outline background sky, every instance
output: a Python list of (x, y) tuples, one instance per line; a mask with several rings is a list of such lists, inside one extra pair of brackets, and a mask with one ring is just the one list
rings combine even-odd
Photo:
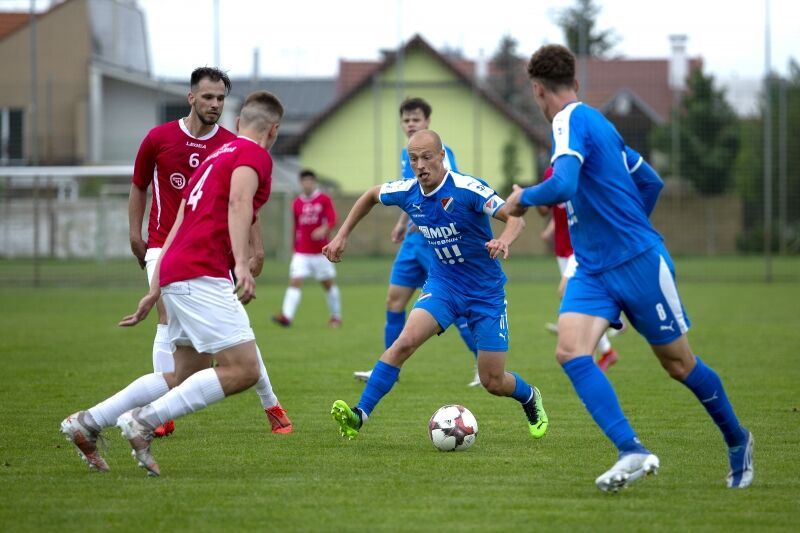
[[(558, 11), (572, 5), (574, 0), (385, 0), (303, 1), (219, 0), (221, 63), (234, 74), (246, 75), (252, 72), (254, 47), (260, 48), (260, 73), (271, 76), (330, 76), (336, 74), (339, 59), (376, 59), (380, 49), (396, 48), (399, 42), (419, 33), (439, 50), (445, 46), (461, 49), (467, 57), (476, 58), (481, 51), (488, 56), (494, 52), (504, 32), (518, 40), (520, 53), (528, 55), (545, 42), (563, 42), (563, 36), (555, 21)], [(625, 57), (664, 57), (670, 54), (669, 34), (688, 34), (688, 54), (703, 56), (708, 71), (720, 77), (756, 78), (764, 73), (764, 43), (765, 1), (739, 2), (716, 0), (678, 0), (660, 1), (600, 0), (599, 29), (613, 28), (621, 39), (615, 51)], [(151, 37), (152, 63), (156, 75), (181, 76), (197, 65), (213, 62), (213, 0), (138, 0), (145, 12)], [(790, 55), (800, 60), (800, 20), (794, 0), (770, 0), (773, 68), (784, 73)]]
[[(562, 33), (555, 22), (559, 11), (574, 4), (574, 0), (341, 0), (337, 2), (318, 0), (219, 0), (221, 66), (234, 75), (250, 75), (253, 70), (253, 48), (260, 48), (259, 71), (264, 76), (335, 76), (339, 59), (377, 59), (381, 49), (392, 49), (418, 32), (439, 50), (446, 47), (461, 49), (467, 57), (492, 56), (503, 33), (511, 34), (519, 43), (519, 53), (527, 56), (543, 43), (563, 41)], [(688, 35), (687, 49), (690, 56), (703, 56), (707, 70), (720, 79), (753, 79), (762, 76), (765, 68), (765, 0), (738, 2), (719, 0), (597, 0), (602, 9), (598, 22), (599, 29), (614, 29), (621, 40), (614, 52), (620, 56), (635, 58), (669, 56), (669, 34), (680, 33)], [(146, 15), (154, 75), (161, 77), (182, 77), (198, 65), (214, 63), (213, 0), (138, 0)], [(774, 70), (785, 74), (790, 56), (800, 60), (800, 21), (795, 0), (769, 0), (771, 15), (772, 66)], [(0, 9), (26, 9), (31, 0), (0, 0)], [(39, 8), (46, 8), (54, 0), (34, 0)]]

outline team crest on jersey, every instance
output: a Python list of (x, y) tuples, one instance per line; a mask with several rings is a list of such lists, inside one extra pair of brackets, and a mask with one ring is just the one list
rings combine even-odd
[(453, 205), (454, 201), (453, 197), (447, 197), (449, 198), (444, 198), (440, 200), (442, 207), (443, 208), (445, 212), (450, 212)]
[(180, 173), (177, 172), (170, 175), (170, 182), (172, 186), (176, 189), (181, 190), (186, 184), (186, 178)]
[(494, 211), (497, 207), (498, 203), (496, 197), (494, 196), (488, 200), (485, 204), (484, 207), (489, 210)]

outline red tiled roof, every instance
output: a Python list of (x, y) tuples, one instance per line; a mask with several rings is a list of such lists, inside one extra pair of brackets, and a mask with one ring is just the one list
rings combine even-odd
[[(474, 63), (460, 58), (453, 59), (439, 53), (418, 34), (405, 44), (404, 49), (421, 48), (443, 63), (458, 78), (460, 82), (472, 88), (491, 105), (510, 120), (518, 125), (529, 139), (542, 146), (549, 146), (549, 138), (536, 129), (523, 117), (517, 112), (506, 104), (492, 91), (476, 86), (471, 76), (474, 71)], [(337, 92), (337, 99), (306, 126), (296, 142), (302, 144), (314, 130), (340, 107), (366, 87), (369, 82), (369, 77), (373, 72), (386, 70), (396, 62), (396, 54), (388, 53), (383, 61), (377, 62), (356, 62), (340, 61), (340, 68), (347, 69), (347, 78), (341, 85), (337, 85), (337, 89), (346, 88), (344, 92)]]
[(30, 14), (25, 12), (0, 12), (0, 41), (8, 35), (14, 32), (18, 29), (28, 24)]
[(349, 61), (340, 59), (339, 64), (339, 74), (336, 84), (336, 93), (338, 97), (347, 93), (362, 82), (380, 67), (381, 62), (377, 61)]
[[(336, 92), (338, 96), (344, 95), (352, 89), (357, 86), (381, 67), (384, 61), (351, 61), (340, 59), (339, 64), (339, 75), (337, 79)], [(475, 75), (475, 63), (470, 60), (458, 57), (442, 56), (450, 65), (462, 75), (471, 78)]]
[[(636, 95), (664, 120), (668, 119), (672, 105), (673, 94), (669, 86), (669, 59), (617, 59), (607, 60), (591, 58), (587, 60), (586, 86), (581, 91), (583, 101), (594, 107), (600, 108), (611, 100), (619, 91), (627, 90)], [(690, 59), (689, 70), (702, 69), (702, 58)]]

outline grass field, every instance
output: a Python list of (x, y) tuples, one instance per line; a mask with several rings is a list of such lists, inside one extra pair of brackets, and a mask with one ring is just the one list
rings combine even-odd
[[(746, 492), (725, 489), (724, 477), (728, 469), (723, 440), (699, 404), (685, 388), (667, 378), (641, 338), (632, 332), (614, 339), (622, 358), (609, 374), (640, 437), (661, 458), (661, 473), (615, 496), (599, 493), (593, 479), (615, 461), (614, 450), (591, 421), (553, 357), (555, 341), (541, 326), (555, 315), (557, 304), (553, 282), (515, 281), (508, 285), (511, 346), (508, 365), (541, 388), (552, 426), (541, 442), (528, 438), (523, 412), (513, 400), (496, 398), (466, 386), (472, 375), (472, 361), (452, 330), (422, 348), (403, 369), (400, 382), (376, 410), (359, 439), (351, 442), (340, 438), (328, 411), (334, 399), (357, 400), (363, 386), (352, 379), (351, 371), (369, 368), (381, 351), (385, 284), (349, 282), (342, 287), (346, 323), (341, 330), (327, 330), (323, 298), (318, 287), (308, 286), (295, 325), (284, 331), (267, 322), (279, 305), (284, 287), (269, 276), (248, 309), (275, 388), (297, 429), (290, 435), (272, 435), (255, 393), (248, 391), (179, 421), (174, 436), (153, 445), (163, 477), (148, 479), (130, 458), (128, 446), (115, 429), (106, 432), (111, 446), (105, 455), (113, 471), (104, 475), (89, 472), (57, 430), (67, 414), (98, 402), (149, 370), (154, 319), (127, 331), (115, 326), (117, 319), (133, 309), (142, 289), (0, 288), (0, 349), (5, 367), (0, 389), (0, 530), (331, 531), (536, 530), (555, 531), (694, 531), (795, 530), (800, 519), (800, 365), (796, 364), (800, 335), (800, 283), (681, 283), (682, 296), (694, 325), (690, 336), (695, 350), (721, 374), (742, 421), (755, 433), (756, 481)], [(480, 428), (476, 444), (465, 453), (440, 453), (431, 446), (426, 433), (427, 420), (435, 409), (446, 403), (463, 403), (476, 415)], [(355, 261), (341, 268), (367, 271), (387, 264)]]

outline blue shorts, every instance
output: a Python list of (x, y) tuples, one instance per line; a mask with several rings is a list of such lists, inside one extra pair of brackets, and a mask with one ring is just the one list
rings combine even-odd
[(504, 291), (499, 290), (497, 297), (489, 299), (485, 297), (476, 297), (459, 292), (444, 284), (429, 279), (425, 284), (413, 308), (424, 309), (430, 313), (438, 323), (443, 332), (459, 317), (465, 317), (469, 328), (474, 338), (478, 350), (498, 352), (507, 352), (509, 339), (506, 303)]
[(407, 233), (395, 258), (390, 275), (390, 284), (415, 288), (420, 288), (425, 284), (432, 259), (432, 253), (430, 247), (424, 237), (419, 231)]
[(559, 313), (573, 312), (605, 318), (614, 326), (620, 327), (619, 317), (621, 311), (625, 313), (634, 328), (652, 345), (668, 344), (687, 332), (690, 326), (690, 321), (680, 300), (675, 281), (674, 265), (662, 242), (616, 268), (596, 274), (587, 273), (579, 265), (575, 275), (568, 283)]

